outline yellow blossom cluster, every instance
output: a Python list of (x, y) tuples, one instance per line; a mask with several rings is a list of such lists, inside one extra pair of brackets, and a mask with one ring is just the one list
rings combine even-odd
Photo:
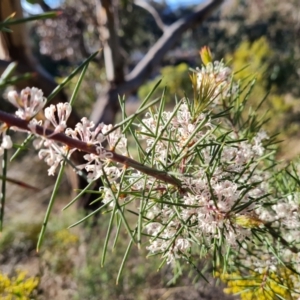
[(265, 270), (261, 273), (251, 271), (249, 275), (245, 276), (238, 272), (230, 274), (217, 274), (217, 277), (220, 277), (222, 281), (227, 284), (227, 288), (223, 289), (226, 294), (239, 294), (242, 300), (269, 300), (280, 299), (291, 300), (298, 299), (299, 294), (296, 299), (292, 293), (294, 286), (292, 278), (292, 273), (289, 269), (285, 268), (279, 268), (276, 273)]
[(31, 299), (31, 296), (37, 288), (40, 280), (36, 277), (27, 277), (27, 273), (24, 271), (17, 271), (15, 276), (11, 278), (4, 274), (0, 272), (0, 300), (27, 300)]

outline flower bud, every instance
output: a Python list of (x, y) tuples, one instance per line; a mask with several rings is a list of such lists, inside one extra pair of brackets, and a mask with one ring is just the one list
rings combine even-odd
[(213, 61), (212, 56), (212, 54), (209, 48), (210, 47), (205, 46), (201, 48), (200, 52), (199, 52), (201, 57), (202, 63), (206, 66), (207, 64), (212, 62)]

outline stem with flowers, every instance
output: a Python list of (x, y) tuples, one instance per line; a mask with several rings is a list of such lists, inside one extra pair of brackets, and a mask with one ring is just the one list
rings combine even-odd
[[(7, 113), (3, 111), (0, 111), (0, 121), (5, 123), (4, 128), (8, 128), (13, 127), (14, 129), (18, 128), (20, 130), (27, 131), (31, 131), (40, 136), (46, 139), (61, 143), (65, 145), (66, 149), (73, 150), (75, 149), (79, 151), (96, 155), (99, 155), (99, 149), (93, 144), (89, 143), (76, 139), (70, 137), (63, 133), (57, 132), (51, 129), (45, 128), (36, 124), (31, 128), (32, 124), (29, 121), (18, 118), (13, 115)], [(153, 169), (146, 166), (134, 160), (127, 156), (122, 155), (108, 149), (105, 149), (106, 155), (111, 161), (122, 164), (126, 167), (130, 167), (134, 169), (138, 170), (142, 172), (165, 182), (173, 185), (180, 189), (181, 189), (181, 182), (174, 177), (170, 175), (163, 171)]]
[[(75, 226), (103, 209), (111, 215), (102, 262), (104, 263), (112, 227), (119, 217), (130, 238), (129, 246), (125, 253), (125, 259), (133, 243), (139, 247), (146, 242), (149, 255), (159, 256), (163, 263), (174, 264), (179, 261), (186, 261), (195, 267), (202, 257), (212, 266), (213, 274), (224, 279), (224, 274), (238, 274), (242, 276), (257, 276), (261, 282), (251, 287), (254, 294), (257, 289), (262, 289), (274, 299), (281, 299), (288, 296), (296, 300), (300, 292), (299, 279), (300, 226), (298, 189), (300, 182), (297, 163), (280, 170), (276, 162), (276, 139), (268, 135), (262, 128), (264, 120), (259, 118), (254, 108), (248, 116), (244, 110), (254, 82), (243, 85), (235, 81), (231, 69), (221, 61), (213, 61), (209, 48), (202, 48), (201, 53), (202, 67), (193, 71), (191, 78), (194, 89), (194, 98), (177, 101), (175, 107), (170, 111), (166, 109), (164, 97), (148, 104), (149, 97), (143, 102), (135, 115), (126, 117), (124, 101), (120, 101), (124, 120), (115, 126), (101, 123), (97, 125), (85, 118), (73, 128), (68, 128), (66, 124), (72, 108), (70, 103), (61, 103), (44, 108), (44, 119), (36, 119), (36, 115), (42, 111), (46, 101), (41, 90), (29, 87), (19, 94), (15, 91), (8, 92), (8, 100), (18, 108), (14, 116), (0, 110), (2, 141), (0, 152), (4, 153), (13, 146), (8, 130), (25, 132), (35, 136), (35, 147), (40, 150), (38, 155), (49, 165), (48, 174), (55, 175), (58, 165), (62, 169), (65, 163), (70, 161), (74, 151), (83, 151), (86, 163), (74, 167), (75, 172), (86, 171), (90, 183), (102, 179), (103, 185), (99, 191), (100, 209), (70, 226)], [(42, 240), (53, 203), (51, 199), (42, 231)], [(288, 279), (276, 276), (277, 269), (290, 271)], [(134, 144), (136, 150), (134, 155), (128, 143)]]

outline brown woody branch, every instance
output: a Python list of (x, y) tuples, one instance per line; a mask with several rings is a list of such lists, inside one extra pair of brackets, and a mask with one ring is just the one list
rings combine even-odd
[[(127, 167), (131, 167), (143, 173), (170, 184), (174, 185), (182, 191), (184, 191), (181, 186), (181, 182), (177, 179), (166, 172), (154, 169), (146, 166), (128, 157), (118, 154), (115, 152), (110, 150), (106, 150), (107, 153), (110, 153), (111, 157), (110, 158), (112, 161), (120, 163)], [(94, 154), (98, 154), (96, 146), (92, 144), (88, 144), (82, 141), (71, 138), (62, 133), (54, 133), (54, 131), (49, 129), (45, 129), (41, 126), (35, 126), (35, 133), (39, 135), (58, 142), (62, 143), (66, 145), (71, 149), (77, 149), (81, 151)], [(10, 127), (16, 127), (23, 130), (32, 132), (28, 127), (29, 122), (2, 111), (0, 109), (0, 121), (4, 122)]]

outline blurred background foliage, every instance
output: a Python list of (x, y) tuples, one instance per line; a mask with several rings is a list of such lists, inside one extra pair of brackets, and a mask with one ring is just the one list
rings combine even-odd
[(226, 55), (226, 61), (228, 61), (233, 70), (235, 80), (240, 80), (246, 82), (255, 79), (255, 84), (251, 93), (249, 96), (249, 107), (246, 108), (246, 111), (252, 106), (256, 107), (266, 96), (266, 99), (259, 109), (262, 116), (264, 113), (269, 120), (265, 127), (270, 133), (280, 133), (280, 138), (286, 138), (289, 136), (297, 133), (296, 127), (291, 127), (291, 115), (293, 114), (293, 110), (297, 105), (297, 98), (284, 92), (280, 92), (280, 89), (276, 83), (279, 70), (273, 67), (274, 54), (265, 36), (264, 36), (251, 43), (247, 40), (240, 43), (239, 47), (231, 54)]
[[(266, 129), (272, 133), (278, 132), (286, 142), (281, 144), (281, 158), (290, 159), (300, 152), (299, 141), (300, 101), (300, 15), (299, 0), (282, 1), (278, 0), (227, 0), (219, 11), (197, 28), (190, 29), (176, 46), (165, 58), (160, 68), (150, 75), (151, 79), (140, 87), (128, 105), (133, 112), (139, 100), (145, 97), (159, 78), (164, 79), (153, 97), (159, 97), (166, 85), (167, 89), (166, 97), (171, 106), (176, 96), (179, 100), (186, 95), (192, 98), (192, 88), (189, 77), (189, 68), (200, 66), (199, 49), (206, 44), (211, 48), (215, 59), (219, 60), (223, 58), (233, 69), (235, 79), (247, 82), (255, 78), (256, 82), (249, 103), (256, 106), (267, 94), (266, 100), (259, 110), (270, 119)], [(45, 201), (42, 201), (35, 216), (37, 223), (32, 223), (32, 218), (19, 222), (19, 210), (15, 212), (12, 204), (9, 216), (13, 221), (5, 230), (0, 239), (0, 260), (2, 281), (16, 289), (20, 281), (31, 286), (22, 292), (25, 298), (11, 298), (16, 299), (96, 299), (233, 299), (226, 296), (218, 295), (220, 288), (206, 287), (198, 281), (195, 286), (191, 286), (190, 268), (183, 269), (181, 278), (173, 279), (171, 266), (167, 266), (157, 273), (158, 266), (154, 259), (146, 259), (146, 250), (141, 251), (133, 249), (121, 280), (116, 287), (115, 281), (127, 244), (127, 235), (123, 234), (123, 238), (112, 251), (102, 269), (100, 262), (105, 230), (101, 230), (108, 222), (105, 216), (101, 216), (96, 226), (79, 227), (74, 232), (64, 229), (73, 222), (66, 217), (69, 213), (56, 216), (50, 224), (48, 238), (40, 254), (35, 253), (36, 240), (40, 227)], [(101, 46), (98, 36), (94, 13), (94, 2), (87, 0), (66, 0), (61, 2), (61, 8), (65, 12), (56, 19), (42, 20), (30, 24), (31, 38), (30, 42), (34, 55), (47, 70), (60, 81), (86, 57)], [(126, 67), (130, 71), (136, 62), (147, 53), (148, 48), (160, 37), (161, 31), (147, 12), (128, 1), (123, 1), (119, 7), (120, 27), (119, 35), (121, 42), (123, 59), (127, 62)], [(91, 63), (82, 84), (75, 106), (82, 116), (90, 114), (94, 102), (97, 96), (105, 86), (105, 75), (103, 58)], [(192, 7), (182, 6), (175, 9), (167, 5), (165, 1), (150, 1), (151, 5), (155, 6), (166, 24), (170, 24), (179, 17), (191, 11)], [(62, 194), (60, 203), (56, 209), (58, 213), (69, 195), (68, 188)], [(65, 89), (70, 96), (79, 77), (75, 77), (73, 82)], [(46, 5), (44, 9), (50, 8), (51, 1), (30, 1)], [(72, 218), (79, 220), (82, 212), (72, 211)], [(6, 299), (6, 294), (0, 288), (0, 299)], [(17, 269), (24, 270), (16, 276)], [(24, 278), (25, 269), (30, 274)], [(45, 171), (40, 179), (47, 177)], [(31, 197), (24, 205), (33, 201)], [(31, 13), (27, 6), (27, 13)]]
[[(173, 104), (175, 93), (179, 100), (185, 95), (192, 96), (192, 89), (188, 75), (190, 67), (194, 68), (200, 65), (198, 50), (205, 45), (209, 46), (213, 51), (215, 59), (219, 60), (223, 58), (236, 72), (247, 66), (244, 70), (236, 75), (236, 79), (256, 77), (256, 84), (251, 99), (256, 104), (269, 93), (267, 100), (262, 108), (271, 120), (268, 129), (273, 132), (279, 131), (284, 139), (298, 134), (299, 119), (298, 102), (300, 95), (299, 77), (300, 73), (300, 40), (299, 10), (297, 0), (291, 0), (283, 2), (279, 0), (254, 1), (226, 0), (219, 12), (199, 26), (186, 32), (180, 42), (165, 58), (160, 69), (150, 75), (151, 79), (139, 88), (136, 95), (138, 99), (143, 99), (153, 87), (159, 78), (163, 79), (162, 83), (154, 96), (159, 97), (166, 85), (168, 89), (166, 96), (169, 102)], [(80, 62), (85, 57), (101, 46), (98, 36), (96, 22), (93, 12), (95, 5), (89, 1), (82, 1), (79, 5), (77, 0), (65, 0), (62, 7), (64, 14), (55, 19), (41, 20), (32, 25), (33, 47), (35, 54), (49, 72), (58, 77), (68, 74), (74, 64)], [(122, 55), (129, 70), (147, 53), (147, 49), (160, 37), (161, 31), (150, 14), (130, 1), (122, 1), (119, 9), (120, 29), (119, 35), (122, 48)], [(90, 67), (87, 74), (77, 102), (79, 109), (85, 113), (90, 111), (96, 97), (105, 88), (105, 72), (102, 58), (97, 63)], [(160, 13), (161, 17), (165, 24), (169, 24), (191, 10), (192, 6), (180, 6), (174, 10), (163, 1), (149, 1)], [(68, 90), (71, 94), (72, 86)]]
[(192, 86), (191, 81), (188, 75), (189, 73), (189, 65), (185, 63), (181, 63), (173, 67), (172, 65), (168, 66), (162, 67), (159, 75), (152, 80), (140, 87), (139, 92), (138, 90), (138, 95), (140, 99), (144, 99), (148, 95), (150, 91), (152, 91), (157, 82), (161, 77), (162, 81), (158, 88), (155, 91), (153, 95), (154, 98), (159, 97), (163, 94), (163, 90), (167, 87), (167, 93), (166, 95), (167, 99), (167, 103), (174, 103), (174, 98), (176, 96), (178, 100), (186, 96), (190, 98), (193, 94), (193, 90)]

